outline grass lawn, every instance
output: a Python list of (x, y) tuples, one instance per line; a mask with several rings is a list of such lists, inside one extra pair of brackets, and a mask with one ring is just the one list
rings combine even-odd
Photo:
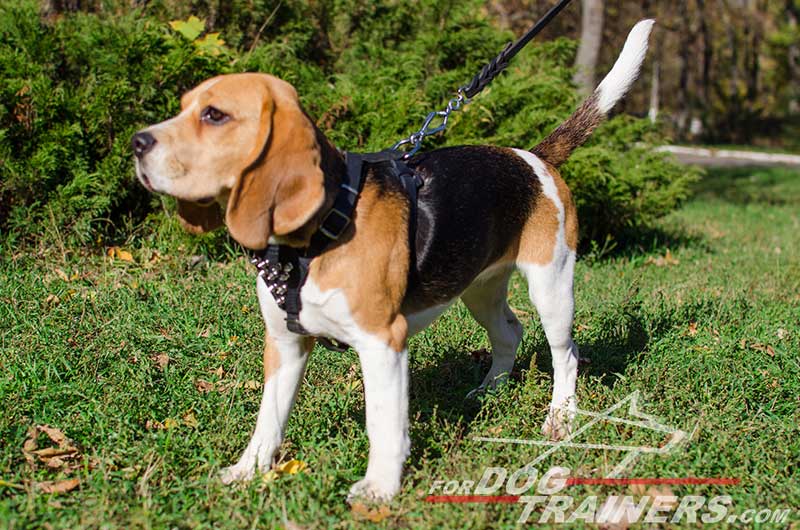
[[(341, 528), (365, 524), (343, 501), (350, 485), (364, 474), (367, 458), (363, 395), (356, 353), (313, 352), (289, 427), (281, 458), (305, 461), (308, 470), (234, 488), (222, 486), (215, 478), (220, 467), (233, 463), (249, 439), (259, 404), (263, 331), (256, 302), (253, 272), (244, 259), (193, 262), (186, 253), (133, 248), (133, 261), (103, 256), (38, 257), (0, 243), (0, 528), (269, 528), (291, 523), (311, 528)], [(631, 477), (740, 477), (739, 486), (670, 486), (675, 495), (731, 495), (735, 513), (754, 508), (795, 508), (791, 521), (800, 519), (800, 244), (800, 173), (784, 170), (711, 172), (692, 201), (660, 223), (660, 233), (640, 249), (623, 249), (608, 258), (580, 260), (576, 275), (576, 341), (590, 362), (582, 365), (578, 386), (579, 406), (597, 412), (638, 390), (643, 411), (695, 435), (671, 454), (642, 456), (624, 475)], [(481, 403), (463, 400), (487, 368), (485, 356), (469, 353), (489, 347), (486, 336), (459, 304), (411, 342), (411, 433), (413, 446), (401, 495), (379, 517), (383, 527), (428, 528), (515, 527), (522, 505), (434, 505), (422, 501), (435, 480), (478, 480), (487, 466), (506, 466), (514, 470), (535, 458), (540, 448), (475, 442), (474, 435), (539, 439), (551, 391), (549, 350), (520, 276), (513, 277), (511, 299), (526, 329), (513, 382)], [(621, 459), (617, 452), (572, 449), (556, 453), (544, 464), (570, 467), (576, 476), (601, 477)], [(659, 445), (664, 438), (619, 424), (600, 424), (583, 441)], [(23, 453), (30, 432), (38, 432), (38, 449), (55, 445), (38, 426), (57, 428), (74, 442), (62, 441), (66, 455)], [(577, 504), (587, 495), (636, 494), (625, 486), (572, 486)], [(68, 493), (46, 493), (35, 484), (74, 478), (81, 482)]]

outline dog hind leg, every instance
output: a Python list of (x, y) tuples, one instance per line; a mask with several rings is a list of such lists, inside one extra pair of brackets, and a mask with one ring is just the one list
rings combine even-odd
[(467, 397), (470, 398), (486, 390), (495, 388), (506, 381), (513, 368), (517, 351), (523, 335), (523, 328), (509, 306), (507, 300), (508, 283), (511, 271), (505, 270), (486, 280), (478, 280), (463, 293), (461, 298), (473, 317), (488, 333), (492, 351), (492, 366), (480, 386), (469, 393)]
[(576, 388), (579, 353), (572, 337), (573, 314), (574, 310), (573, 279), (575, 256), (574, 252), (565, 253), (546, 265), (520, 264), (519, 267), (526, 277), (529, 285), (529, 295), (538, 312), (551, 350), (554, 382), (552, 398), (549, 413), (542, 429), (544, 434), (554, 439), (560, 439), (568, 435), (577, 410)]

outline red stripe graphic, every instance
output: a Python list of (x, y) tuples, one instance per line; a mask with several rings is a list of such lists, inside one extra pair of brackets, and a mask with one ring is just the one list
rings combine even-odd
[(706, 478), (696, 477), (674, 478), (581, 478), (576, 477), (567, 479), (567, 485), (738, 485), (742, 479), (734, 478)]

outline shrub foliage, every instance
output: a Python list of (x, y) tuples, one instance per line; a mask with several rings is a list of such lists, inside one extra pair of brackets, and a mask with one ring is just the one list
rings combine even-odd
[[(35, 1), (0, 1), (0, 231), (31, 240), (53, 228), (73, 243), (88, 244), (129, 237), (149, 215), (151, 231), (165, 221), (161, 199), (150, 197), (135, 181), (129, 141), (133, 131), (177, 113), (180, 94), (210, 75), (238, 71), (270, 72), (294, 84), (309, 112), (339, 148), (378, 151), (417, 128), (426, 113), (442, 104), (513, 36), (495, 28), (482, 12), (480, 2), (324, 0), (313, 2), (252, 2), (224, 14), (204, 12), (201, 1), (197, 17), (217, 16), (213, 35), (168, 22), (177, 13), (188, 18), (186, 10), (163, 1), (135, 11), (110, 1), (105, 10), (44, 17)], [(644, 226), (675, 207), (685, 196), (694, 174), (649, 151), (658, 134), (645, 121), (621, 116), (608, 123), (564, 166), (564, 174), (576, 197), (586, 238), (602, 238)], [(570, 81), (575, 44), (563, 39), (529, 46), (500, 78), (454, 119), (447, 135), (433, 139), (426, 147), (471, 143), (532, 147), (574, 110), (578, 100)]]

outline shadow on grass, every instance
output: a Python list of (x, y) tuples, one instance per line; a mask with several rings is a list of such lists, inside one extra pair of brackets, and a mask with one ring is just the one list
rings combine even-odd
[[(713, 301), (701, 300), (676, 306), (670, 305), (665, 302), (646, 308), (634, 292), (625, 302), (596, 316), (591, 331), (579, 334), (576, 340), (583, 360), (579, 367), (579, 385), (588, 376), (595, 377), (611, 389), (626, 371), (629, 365), (647, 354), (649, 347), (688, 322), (699, 320), (714, 310)], [(437, 419), (460, 425), (462, 436), (468, 436), (473, 422), (481, 412), (482, 404), (479, 400), (465, 398), (466, 394), (481, 382), (491, 363), (491, 356), (483, 350), (480, 355), (450, 348), (438, 364), (414, 370), (411, 376), (411, 410), (425, 418), (432, 417), (435, 411)], [(535, 377), (539, 374), (547, 374), (552, 380), (552, 372), (550, 348), (539, 332), (526, 337), (519, 349), (512, 378), (519, 383), (523, 377)]]

